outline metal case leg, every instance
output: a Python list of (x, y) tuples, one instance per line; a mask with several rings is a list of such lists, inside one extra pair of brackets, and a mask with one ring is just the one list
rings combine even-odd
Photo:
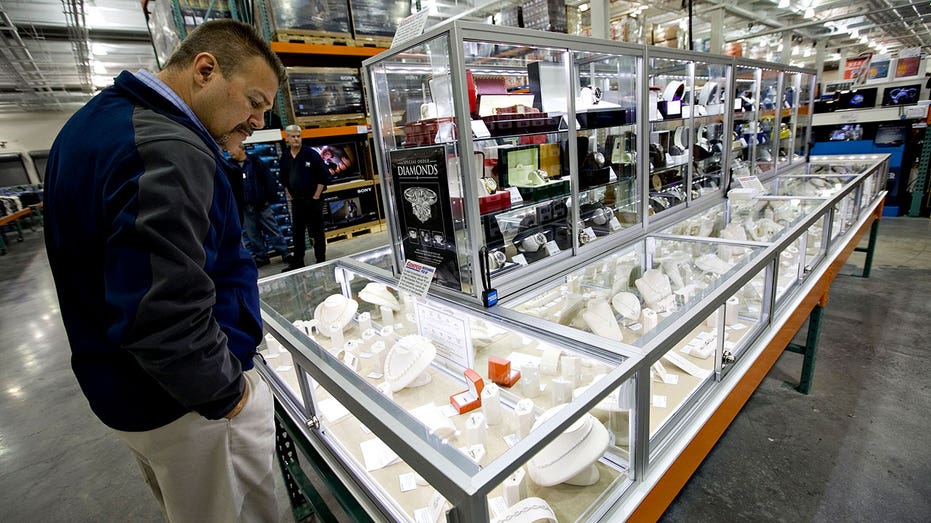
[(815, 361), (824, 307), (820, 304), (816, 304), (809, 317), (808, 331), (805, 346), (791, 343), (787, 346), (785, 350), (801, 354), (804, 356), (799, 386), (797, 390), (804, 394), (809, 394), (811, 389), (813, 378)]

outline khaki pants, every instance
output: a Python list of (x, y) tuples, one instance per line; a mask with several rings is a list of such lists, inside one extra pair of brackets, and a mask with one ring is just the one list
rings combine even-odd
[(209, 420), (196, 413), (192, 412), (165, 426), (147, 432), (132, 432), (114, 431), (133, 451), (145, 478), (161, 506), (168, 521), (172, 523), (199, 522), (275, 522), (279, 517), (275, 489), (273, 460), (275, 445), (274, 413), (273, 398), (268, 386), (254, 369), (244, 373), (250, 385), (250, 394), (242, 411), (232, 420)]

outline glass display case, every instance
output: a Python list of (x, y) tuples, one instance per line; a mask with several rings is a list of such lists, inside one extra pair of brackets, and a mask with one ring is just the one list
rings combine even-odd
[[(801, 172), (827, 169), (831, 176), (792, 173), (767, 182), (770, 188), (802, 187), (799, 178), (846, 178), (837, 189), (832, 179), (821, 197), (768, 194), (681, 214), (682, 222), (591, 257), (586, 265), (543, 280), (489, 309), (463, 304), (433, 293), (418, 298), (398, 289), (397, 280), (384, 269), (385, 249), (296, 271), (260, 281), (263, 319), (270, 333), (261, 349), (265, 362), (257, 364), (302, 433), (345, 471), (360, 502), (373, 517), (416, 522), (443, 518), (460, 521), (513, 521), (527, 513), (563, 521), (623, 520), (636, 505), (639, 493), (687, 443), (695, 426), (708, 416), (755, 359), (811, 280), (804, 277), (824, 267), (809, 262), (808, 246), (833, 228), (830, 220), (847, 197), (868, 194), (864, 182), (885, 169), (887, 155), (815, 163)], [(856, 199), (857, 219), (831, 243), (819, 244), (822, 259), (838, 251), (878, 201), (861, 210)], [(776, 225), (755, 239), (728, 236), (727, 228), (737, 225), (748, 235), (747, 221), (771, 220)]]
[[(271, 332), (261, 350), (278, 393), (286, 399), (361, 482), (386, 516), (399, 521), (432, 521), (452, 507), (469, 520), (494, 519), (534, 502), (562, 521), (586, 520), (605, 495), (620, 495), (633, 481), (632, 452), (635, 417), (634, 350), (606, 352), (531, 328), (510, 325), (488, 315), (434, 297), (416, 298), (399, 290), (375, 268), (344, 259), (261, 281), (262, 314)], [(477, 486), (481, 494), (457, 504), (469, 486)], [(571, 500), (551, 503), (571, 492)]]
[[(773, 128), (780, 101), (781, 66), (704, 54), (455, 21), (393, 48), (362, 63), (373, 114), (373, 133), (387, 214), (399, 217), (389, 224), (397, 274), (408, 260), (436, 268), (435, 287), (481, 302), (490, 290), (503, 297), (579, 264), (582, 259), (605, 252), (671, 218), (671, 210), (722, 197), (728, 181), (725, 173), (732, 157), (740, 157), (750, 165), (774, 164)], [(735, 138), (751, 145), (732, 150)], [(794, 95), (792, 114), (797, 114), (800, 97)]]

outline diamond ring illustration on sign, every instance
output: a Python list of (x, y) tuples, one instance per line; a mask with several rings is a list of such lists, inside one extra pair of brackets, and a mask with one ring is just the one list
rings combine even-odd
[(424, 223), (431, 218), (431, 206), (437, 202), (437, 194), (432, 190), (422, 187), (412, 187), (404, 190), (404, 198), (412, 204), (414, 214), (417, 219)]

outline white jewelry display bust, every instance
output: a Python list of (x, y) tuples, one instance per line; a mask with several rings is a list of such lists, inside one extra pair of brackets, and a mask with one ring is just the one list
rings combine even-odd
[[(528, 473), (533, 481), (540, 486), (551, 486), (571, 480), (586, 479), (591, 485), (598, 480), (597, 467), (592, 474), (587, 471), (605, 452), (609, 444), (609, 435), (607, 430), (592, 414), (586, 414), (554, 439), (535, 456), (527, 462)], [(561, 405), (545, 411), (533, 425), (531, 431), (563, 409)]]
[(348, 326), (352, 319), (358, 308), (358, 303), (354, 300), (347, 298), (340, 294), (334, 294), (329, 296), (315, 308), (314, 315), (314, 319), (319, 330), (324, 335), (329, 337), (331, 334), (331, 328), (334, 324), (339, 328), (340, 332)]
[(651, 308), (661, 311), (665, 311), (669, 309), (670, 305), (670, 300), (674, 306), (674, 298), (672, 294), (671, 284), (668, 276), (661, 271), (656, 269), (646, 270), (643, 276), (635, 281), (635, 285), (646, 303)]
[(589, 329), (597, 335), (614, 340), (623, 341), (623, 335), (609, 303), (606, 300), (599, 298), (589, 300), (586, 310), (582, 312), (582, 317)]
[(400, 311), (401, 307), (397, 299), (385, 285), (377, 282), (370, 282), (358, 293), (358, 297), (365, 302), (373, 304), (377, 306), (385, 306), (389, 307), (394, 311)]
[(384, 375), (391, 391), (396, 392), (406, 387), (416, 387), (430, 382), (429, 374), (424, 373), (436, 356), (436, 348), (427, 338), (417, 335), (409, 335), (401, 338), (389, 351), (385, 359)]
[(631, 321), (635, 321), (639, 320), (641, 309), (641, 304), (637, 296), (629, 292), (618, 292), (612, 299), (612, 304), (615, 310), (625, 319)]

